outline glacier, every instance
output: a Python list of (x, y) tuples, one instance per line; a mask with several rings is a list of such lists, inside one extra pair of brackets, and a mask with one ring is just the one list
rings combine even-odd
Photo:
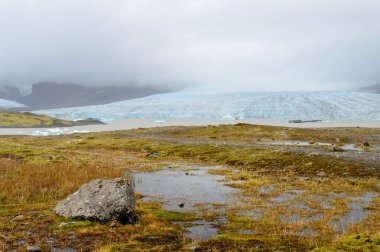
[(102, 105), (57, 109), (34, 111), (32, 112), (59, 118), (73, 120), (92, 118), (106, 122), (121, 118), (192, 118), (235, 119), (257, 118), (270, 119), (293, 119), (310, 120), (314, 119), (325, 120), (380, 120), (380, 94), (351, 91), (306, 91), (302, 92), (255, 92), (213, 93), (197, 93), (183, 92), (159, 94), (137, 99), (123, 101)]
[(20, 108), (22, 108), (27, 107), (25, 105), (14, 101), (4, 99), (0, 99), (0, 108), (3, 109)]

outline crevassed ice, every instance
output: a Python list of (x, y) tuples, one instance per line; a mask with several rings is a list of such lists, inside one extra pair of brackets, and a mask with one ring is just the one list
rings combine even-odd
[(175, 93), (159, 94), (137, 99), (123, 101), (102, 105), (59, 109), (39, 111), (34, 112), (64, 119), (75, 120), (89, 118), (95, 118), (104, 121), (110, 121), (119, 118), (206, 118), (231, 119), (254, 118), (291, 119), (297, 119), (306, 120), (310, 119), (331, 120), (345, 119), (380, 120), (380, 94), (349, 91), (322, 91), (310, 92), (267, 92), (206, 94), (202, 93)]

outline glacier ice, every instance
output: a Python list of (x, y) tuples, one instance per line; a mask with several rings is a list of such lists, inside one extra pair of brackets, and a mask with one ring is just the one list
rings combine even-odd
[(26, 106), (20, 103), (13, 101), (4, 99), (0, 99), (0, 108), (4, 109), (17, 108), (21, 108), (26, 107)]
[(231, 120), (247, 118), (297, 119), (306, 120), (314, 119), (327, 120), (338, 120), (342, 119), (353, 120), (380, 120), (380, 94), (350, 91), (306, 91), (304, 92), (286, 92), (214, 93), (190, 93), (184, 92), (159, 94), (137, 99), (123, 101), (102, 105), (46, 110), (34, 112), (64, 119), (75, 120), (89, 118), (93, 118), (105, 121), (110, 121), (120, 118), (210, 118)]

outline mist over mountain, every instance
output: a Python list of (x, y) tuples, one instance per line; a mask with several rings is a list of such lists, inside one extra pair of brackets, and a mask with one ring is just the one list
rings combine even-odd
[(87, 87), (79, 84), (43, 82), (32, 85), (32, 92), (28, 95), (18, 100), (32, 109), (40, 109), (70, 107), (104, 104), (117, 101), (126, 100), (147, 96), (153, 94), (168, 92), (166, 89), (151, 87), (135, 87), (131, 86), (125, 87), (114, 86), (100, 87)]
[(378, 83), (378, 84), (362, 88), (361, 90), (370, 92), (379, 93), (380, 95), (380, 83)]
[(72, 107), (104, 104), (113, 102), (138, 98), (154, 94), (169, 92), (169, 90), (163, 88), (144, 86), (129, 86), (125, 87), (119, 86), (89, 87), (78, 84), (68, 83), (42, 82), (31, 85), (32, 89), (30, 93), (24, 96), (23, 96), (18, 88), (14, 86), (9, 86), (3, 87), (3, 91), (0, 91), (0, 99), (12, 100), (26, 105), (28, 110), (39, 109), (48, 109)]

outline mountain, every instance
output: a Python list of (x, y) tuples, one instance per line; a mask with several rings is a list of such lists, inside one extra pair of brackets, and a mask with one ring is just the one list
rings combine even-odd
[(362, 88), (361, 90), (371, 92), (380, 94), (380, 83), (372, 86)]
[(12, 100), (14, 101), (19, 100), (22, 96), (18, 87), (12, 86), (2, 86), (4, 87), (0, 87), (0, 99)]
[(159, 93), (168, 92), (166, 90), (150, 87), (121, 87), (117, 86), (103, 87), (89, 87), (77, 84), (67, 83), (41, 82), (32, 85), (32, 92), (28, 95), (16, 100), (27, 105), (30, 110), (37, 109), (47, 109), (82, 106), (104, 104), (112, 102), (137, 98)]
[(222, 93), (216, 94), (194, 93), (175, 93), (159, 94), (137, 99), (112, 103), (104, 105), (37, 111), (35, 113), (44, 114), (58, 118), (76, 120), (74, 119), (95, 118), (104, 121), (108, 121), (120, 118), (222, 118), (226, 119), (247, 118), (299, 119), (304, 120), (320, 119), (325, 120), (350, 119), (371, 119), (380, 120), (380, 94), (350, 91), (319, 91), (317, 92), (268, 92), (246, 93)]

